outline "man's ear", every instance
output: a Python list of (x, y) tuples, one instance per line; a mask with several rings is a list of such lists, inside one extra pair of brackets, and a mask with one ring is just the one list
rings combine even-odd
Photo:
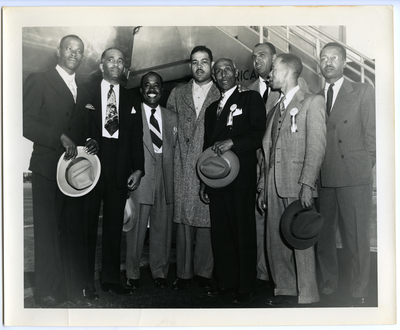
[(235, 78), (237, 78), (239, 73), (239, 70), (237, 69), (235, 69)]
[(272, 62), (274, 62), (276, 58), (276, 54), (273, 54), (272, 57)]
[(103, 64), (104, 63), (100, 63), (99, 67), (102, 73), (104, 73)]
[(60, 47), (58, 47), (56, 53), (56, 55), (59, 59), (60, 55)]

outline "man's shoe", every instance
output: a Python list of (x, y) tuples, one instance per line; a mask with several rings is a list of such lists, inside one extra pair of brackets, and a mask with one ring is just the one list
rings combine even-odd
[(127, 285), (129, 289), (138, 289), (140, 287), (139, 280), (140, 279), (127, 279), (127, 281), (126, 285)]
[(74, 307), (78, 307), (83, 308), (92, 306), (91, 305), (89, 302), (82, 297), (78, 297), (71, 300), (68, 300), (68, 303)]
[(179, 289), (183, 289), (189, 286), (191, 279), (184, 279), (177, 277), (175, 281), (172, 286), (172, 289), (178, 290)]
[(194, 277), (194, 281), (196, 282), (198, 287), (202, 288), (209, 289), (212, 287), (212, 280), (209, 278), (204, 277), (202, 276), (198, 276), (198, 275)]
[(48, 296), (38, 299), (37, 304), (39, 307), (44, 308), (51, 308), (56, 306), (60, 304), (59, 303), (53, 296)]
[(260, 279), (257, 279), (257, 290), (261, 290), (263, 289), (270, 288), (271, 286), (269, 281)]
[(351, 307), (362, 307), (366, 306), (366, 298), (364, 297), (351, 297), (350, 302), (351, 303)]
[(167, 280), (164, 278), (157, 278), (156, 277), (155, 282), (156, 287), (161, 288), (166, 288), (167, 286)]
[(237, 298), (233, 300), (233, 303), (240, 304), (244, 304), (249, 302), (255, 298), (255, 292), (249, 292), (251, 293), (247, 293), (239, 294)]
[(91, 300), (99, 300), (99, 296), (95, 288), (93, 286), (91, 287), (85, 287), (83, 290), (82, 295), (84, 299)]
[(113, 283), (103, 282), (102, 281), (101, 286), (102, 290), (105, 292), (112, 292), (116, 294), (117, 295), (131, 295), (132, 293), (133, 292), (129, 289), (124, 288), (122, 285)]
[(283, 296), (276, 296), (268, 298), (266, 302), (265, 303), (270, 306), (277, 307), (281, 306), (288, 305), (296, 304), (297, 300), (297, 296), (287, 296), (281, 295)]
[(211, 290), (206, 293), (207, 296), (210, 297), (222, 296), (234, 293), (234, 290), (229, 288), (218, 288), (220, 289)]

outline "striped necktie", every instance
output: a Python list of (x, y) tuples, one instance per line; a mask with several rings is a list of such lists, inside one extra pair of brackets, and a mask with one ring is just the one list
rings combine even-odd
[(162, 146), (162, 137), (158, 122), (154, 115), (156, 111), (156, 109), (151, 109), (152, 115), (151, 113), (150, 120), (150, 132), (153, 144), (154, 149), (157, 153), (159, 151)]

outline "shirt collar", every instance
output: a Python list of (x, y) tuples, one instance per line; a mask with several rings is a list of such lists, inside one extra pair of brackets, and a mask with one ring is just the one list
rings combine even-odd
[(151, 107), (146, 104), (144, 102), (142, 103), (145, 110), (145, 111), (149, 111), (147, 112), (151, 113), (151, 109), (156, 109), (158, 113), (158, 110), (160, 110), (160, 106), (159, 105), (155, 107)]
[(285, 105), (285, 109), (291, 101), (295, 94), (300, 88), (297, 84), (297, 86), (291, 89), (285, 96), (285, 97), (286, 98), (284, 103)]
[(74, 83), (75, 81), (75, 73), (74, 73), (71, 75), (66, 72), (61, 66), (57, 64), (56, 69), (65, 82), (66, 81)]
[(110, 83), (104, 79), (102, 79), (101, 86), (103, 87), (107, 87), (109, 89), (111, 85), (113, 85), (115, 87), (120, 85), (118, 84), (113, 84)]
[(193, 87), (195, 91), (205, 89), (213, 84), (213, 80), (210, 80), (210, 82), (201, 86), (198, 84), (193, 80)]
[(227, 100), (233, 93), (237, 87), (237, 85), (235, 85), (235, 86), (228, 90), (224, 92), (223, 91), (224, 96), (224, 100)]
[[(335, 82), (334, 85), (333, 89), (335, 90), (339, 90), (344, 81), (344, 77), (343, 76)], [(325, 82), (325, 90), (329, 90), (328, 89), (331, 84), (327, 82)]]

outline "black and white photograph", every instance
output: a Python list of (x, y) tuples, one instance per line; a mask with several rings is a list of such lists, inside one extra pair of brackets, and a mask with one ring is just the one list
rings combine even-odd
[(18, 62), (14, 67), (4, 67), (3, 146), (4, 222), (4, 295), (5, 325), (56, 326), (231, 326), (396, 324), (394, 149), (394, 94), (393, 15), (390, 6), (266, 7), (40, 7), (3, 9), (3, 63)]

